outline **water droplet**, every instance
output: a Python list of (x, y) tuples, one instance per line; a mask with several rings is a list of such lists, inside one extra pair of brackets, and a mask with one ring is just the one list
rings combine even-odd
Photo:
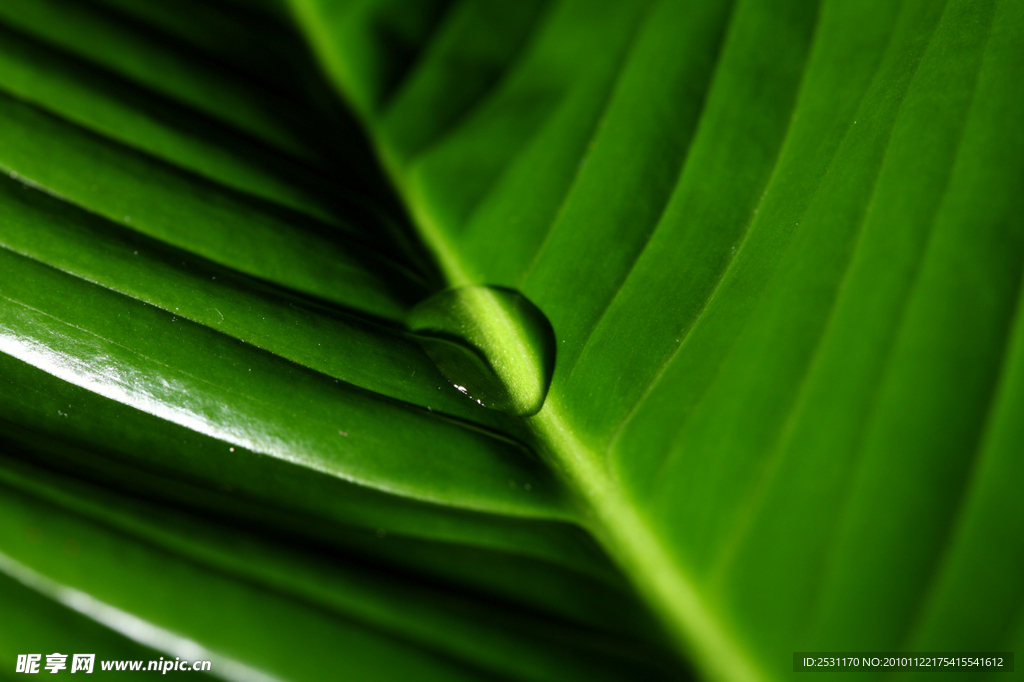
[(551, 324), (539, 309), (518, 292), (498, 287), (468, 286), (441, 292), (421, 303), (410, 312), (407, 322), (415, 337), (440, 370), (456, 389), (482, 406), (519, 416), (529, 416), (539, 411), (545, 399), (554, 365), (556, 343)]

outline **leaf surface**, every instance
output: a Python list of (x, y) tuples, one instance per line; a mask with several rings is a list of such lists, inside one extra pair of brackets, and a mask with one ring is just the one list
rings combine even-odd
[[(159, 2), (18, 2), (0, 9), (0, 169), (0, 256), (1, 430), (13, 454), (1, 462), (10, 533), (0, 546), (11, 599), (29, 603), (25, 587), (81, 614), (63, 623), (121, 642), (88, 619), (144, 646), (171, 653), (183, 637), (216, 654), (215, 676), (314, 680), (335, 647), (358, 652), (358, 674), (533, 679), (701, 677), (761, 681), (788, 676), (794, 651), (1007, 651), (1023, 640), (1024, 511), (1019, 498), (1024, 340), (1019, 304), (1024, 253), (1023, 12), (1015, 0), (528, 2), (385, 0), (196, 5), (192, 23)], [(71, 570), (29, 543), (39, 518), (89, 542), (89, 562)], [(392, 186), (382, 180), (300, 47), (303, 42), (362, 124)], [(177, 639), (141, 638), (56, 596), (70, 589)], [(183, 613), (155, 593), (221, 594), (231, 608)], [(501, 393), (504, 384), (520, 417), (487, 409), (465, 396)], [(541, 326), (523, 320), (500, 291), (517, 292), (546, 319)], [(285, 665), (295, 651), (308, 652), (308, 668)], [(297, 628), (272, 642), (272, 621)], [(549, 324), (554, 361), (540, 347)], [(434, 312), (412, 307), (434, 294)], [(264, 55), (255, 36), (275, 37)]]

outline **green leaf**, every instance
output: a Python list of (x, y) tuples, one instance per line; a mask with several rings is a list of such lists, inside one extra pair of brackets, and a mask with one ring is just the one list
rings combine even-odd
[[(107, 658), (203, 654), (226, 679), (418, 678), (771, 680), (789, 676), (794, 651), (1010, 651), (1024, 642), (1024, 460), (1024, 315), (1019, 314), (1024, 256), (1024, 10), (1017, 0), (734, 0), (534, 0), (386, 0), (150, 3), (140, 0), (9, 0), (0, 14), (0, 287), (1, 589), (23, 614), (41, 603), (33, 628), (8, 637), (27, 647), (49, 623), (62, 647), (93, 641)], [(384, 170), (380, 172), (338, 99), (348, 102)]]

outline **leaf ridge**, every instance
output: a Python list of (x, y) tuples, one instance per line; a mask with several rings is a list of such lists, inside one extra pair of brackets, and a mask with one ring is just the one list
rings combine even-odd
[[(1024, 260), (1020, 260), (1018, 269), (1015, 302), (1012, 315), (1008, 323), (997, 373), (992, 384), (992, 389), (987, 398), (984, 420), (977, 436), (971, 461), (971, 471), (958, 499), (955, 512), (951, 516), (953, 523), (947, 531), (942, 554), (936, 559), (929, 581), (929, 586), (922, 594), (917, 620), (909, 627), (901, 650), (908, 650), (917, 635), (924, 627), (924, 620), (931, 610), (929, 605), (933, 604), (937, 598), (943, 576), (948, 571), (956, 545), (956, 540), (961, 534), (967, 518), (965, 511), (969, 505), (984, 463), (986, 447), (990, 440), (1001, 403), (1006, 399), (1007, 384), (1010, 380), (1008, 373), (1012, 365), (1016, 339), (1022, 328), (1020, 323), (1024, 318)], [(979, 79), (986, 62), (983, 58), (979, 63), (979, 67), (972, 93), (971, 111), (975, 107)], [(996, 12), (991, 15), (986, 38), (986, 53), (990, 41)], [(971, 117), (969, 112), (963, 128), (963, 134), (967, 131)], [(957, 160), (961, 159), (963, 135), (957, 150)], [(952, 175), (957, 165), (955, 160), (950, 166)]]
[[(921, 63), (919, 58), (905, 88), (901, 91), (899, 104), (886, 133), (886, 143), (876, 168), (871, 188), (856, 228), (855, 247), (846, 261), (840, 283), (835, 292), (829, 312), (801, 378), (799, 387), (783, 421), (774, 445), (765, 460), (764, 473), (755, 489), (750, 492), (745, 509), (738, 514), (730, 534), (722, 544), (718, 556), (713, 562), (710, 581), (714, 582), (725, 573), (743, 537), (749, 530), (756, 512), (756, 508), (768, 493), (782, 464), (780, 458), (785, 452), (785, 445), (794, 427), (798, 409), (806, 400), (813, 375), (826, 341), (834, 324), (837, 311), (836, 305), (847, 288), (868, 217), (873, 211), (878, 184), (890, 147), (888, 142), (896, 126), (906, 95)], [(883, 57), (872, 79), (873, 83), (863, 94), (856, 116), (861, 119), (865, 99), (868, 98), (883, 70), (885, 60)], [(842, 140), (844, 144), (852, 131), (852, 124), (848, 124)], [(895, 33), (891, 31), (886, 52), (891, 48)], [(922, 58), (927, 48), (927, 42), (921, 51)], [(842, 143), (837, 149), (837, 154), (842, 151)], [(935, 30), (934, 25), (929, 40)]]
[[(203, 168), (199, 154), (208, 153), (213, 147), (204, 139), (212, 136), (212, 131), (252, 148), (261, 164), (290, 165), (292, 172), (310, 176), (314, 170), (308, 161), (281, 150), (244, 130), (233, 128), (184, 102), (173, 100), (143, 84), (131, 81), (101, 65), (89, 64), (60, 48), (43, 43), (33, 36), (0, 24), (5, 50), (10, 48), (15, 52), (32, 52), (29, 58), (47, 62), (43, 68), (59, 72), (58, 76), (20, 73), (31, 85), (22, 88), (5, 81), (0, 86), (5, 94), (65, 122), (204, 179), (214, 184), (281, 208), (297, 212), (325, 223), (336, 224), (338, 219), (323, 207), (312, 203), (316, 198), (274, 172), (231, 178), (226, 178), (223, 154), (217, 156)], [(119, 108), (118, 114), (125, 114), (125, 98), (145, 111), (148, 128), (143, 132), (128, 133), (113, 130), (100, 119), (110, 114), (110, 107)], [(37, 87), (65, 83), (72, 78), (74, 85), (96, 96), (84, 108), (58, 104), (54, 95), (39, 94)], [(169, 150), (166, 143), (141, 139), (155, 130), (172, 135), (181, 148)], [(117, 93), (96, 94), (94, 86), (101, 81)], [(346, 200), (359, 205), (361, 198), (344, 193)], [(105, 102), (99, 107), (104, 113), (97, 112), (96, 101)], [(165, 118), (174, 118), (169, 125)]]
[[(848, 477), (836, 527), (838, 531), (849, 524), (854, 491), (858, 479), (856, 473), (865, 467), (865, 445), (870, 433), (872, 424), (877, 422), (881, 405), (881, 394), (893, 371), (894, 355), (899, 339), (907, 333), (907, 318), (906, 314), (922, 284), (921, 280), (923, 267), (934, 244), (933, 237), (935, 232), (936, 218), (946, 200), (955, 165), (951, 162), (943, 175), (943, 185), (940, 197), (933, 205), (925, 240), (914, 266), (914, 281), (903, 298), (900, 312), (897, 317), (901, 322), (887, 344), (887, 357), (884, 369), (875, 385), (865, 425), (858, 433), (858, 441), (853, 459), (852, 475)], [(974, 83), (970, 91), (971, 102), (958, 129), (954, 158), (960, 154), (969, 116), (977, 89), (977, 81), (983, 65), (983, 60), (979, 59), (973, 73)], [(841, 533), (833, 533), (831, 544), (822, 562), (822, 580), (827, 582), (828, 576), (835, 573)], [(813, 618), (808, 621), (808, 632), (819, 626), (824, 615), (824, 591), (819, 591)], [(989, 11), (984, 50), (991, 35), (991, 22), (994, 18), (994, 12)], [(966, 483), (960, 487), (959, 497), (961, 501), (967, 490)], [(943, 18), (951, 10), (948, 0), (943, 13)], [(922, 58), (922, 63), (927, 55), (927, 50)], [(944, 535), (949, 536), (949, 528)]]
[(65, 586), (0, 552), (0, 571), (25, 586), (44, 595), (68, 608), (78, 612), (137, 642), (160, 651), (173, 652), (186, 659), (207, 658), (216, 660), (219, 664), (220, 674), (230, 680), (241, 682), (252, 680), (256, 682), (285, 682), (278, 678), (231, 658), (206, 649), (199, 644), (176, 633), (153, 625), (131, 614), (98, 600), (86, 593)]
[(518, 277), (517, 288), (521, 288), (539, 261), (549, 242), (555, 226), (560, 222), (585, 166), (584, 160), (590, 146), (599, 135), (605, 123), (616, 92), (631, 55), (636, 48), (636, 39), (654, 8), (661, 0), (654, 0), (646, 5), (641, 18), (636, 21), (626, 48), (622, 51), (610, 80), (604, 89), (605, 93), (600, 115), (595, 120), (591, 127), (587, 143), (583, 148), (583, 156), (574, 169), (573, 176), (559, 202), (553, 217), (548, 223), (544, 236), (527, 265)]
[[(440, 146), (456, 131), (475, 116), (511, 76), (527, 56), (543, 31), (542, 25), (548, 20), (554, 2), (546, 1), (543, 8), (536, 12), (531, 20), (530, 30), (526, 31), (525, 38), (519, 42), (511, 58), (503, 66), (501, 75), (496, 78), (479, 95), (429, 141), (408, 155), (406, 163), (410, 167), (414, 166), (417, 160), (429, 155), (432, 150)], [(452, 28), (442, 25), (448, 22), (457, 23), (458, 11), (474, 5), (469, 2), (462, 2), (456, 6), (454, 2), (448, 9), (448, 16), (438, 22), (436, 35), (426, 43), (426, 47), (422, 50), (416, 66), (411, 68), (388, 102), (383, 107), (381, 114), (382, 120), (387, 120), (405, 92), (414, 84), (418, 71), (429, 58), (432, 49), (439, 49), (436, 44), (443, 40), (445, 30)]]
[(947, 539), (943, 544), (943, 551), (933, 564), (927, 587), (919, 601), (920, 607), (916, 610), (917, 618), (910, 626), (899, 650), (908, 652), (923, 629), (925, 620), (932, 610), (932, 606), (938, 598), (944, 576), (949, 571), (956, 547), (956, 540), (962, 536), (967, 520), (966, 510), (970, 507), (985, 461), (985, 452), (1001, 401), (1005, 399), (1006, 385), (1009, 381), (1007, 374), (1013, 360), (1014, 343), (1020, 326), (1019, 321), (1024, 318), (1024, 275), (1022, 266), (1018, 280), (1016, 303), (1004, 342), (998, 374), (988, 401), (984, 423), (978, 435), (971, 461), (970, 472), (957, 501), (956, 510), (951, 516), (954, 522), (949, 527), (945, 535)]
[[(127, 34), (102, 11), (97, 12), (95, 7), (79, 3), (69, 3), (52, 0), (30, 0), (41, 15), (31, 15), (23, 10), (26, 0), (18, 0), (9, 10), (6, 6), (0, 11), (0, 22), (12, 29), (31, 33), (36, 40), (75, 55), (80, 60), (98, 67), (112, 68), (113, 63), (123, 67), (122, 76), (132, 81), (164, 86), (169, 97), (186, 101), (228, 125), (247, 131), (286, 153), (312, 160), (316, 158), (286, 126), (282, 126), (280, 121), (264, 118), (253, 103), (246, 100), (237, 87), (238, 80), (225, 77), (225, 69), (185, 46), (175, 57), (188, 54), (198, 60), (201, 66), (190, 71), (204, 73), (218, 81), (218, 101), (204, 101), (211, 93), (198, 93), (182, 87), (181, 66), (159, 49), (165, 41), (142, 42), (135, 34)], [(95, 45), (85, 43), (76, 35), (74, 45), (60, 43), (71, 36), (66, 29), (75, 21), (85, 22), (92, 31), (103, 32), (107, 41), (124, 39), (160, 63), (157, 68), (176, 70), (178, 78), (147, 79), (147, 69), (151, 64), (114, 61), (109, 54), (104, 54), (105, 45), (98, 50)], [(65, 21), (49, 21), (54, 13), (60, 13)], [(154, 30), (142, 27), (143, 34), (155, 34)]]
[[(679, 331), (680, 341), (662, 361), (656, 371), (649, 379), (634, 404), (611, 433), (604, 455), (607, 459), (615, 448), (627, 426), (638, 412), (672, 362), (687, 344), (693, 331), (697, 327), (705, 312), (727, 278), (733, 271), (757, 221), (757, 217), (777, 177), (781, 161), (785, 157), (794, 120), (791, 116), (784, 134), (784, 141), (779, 147), (770, 170), (766, 177), (763, 191), (755, 206), (754, 210), (744, 227), (741, 239), (734, 253), (730, 254), (728, 262), (719, 275), (696, 315)], [(806, 65), (813, 52), (813, 47), (805, 56), (804, 61), (805, 67), (801, 76), (801, 84), (793, 101), (793, 110), (797, 108), (806, 73)], [(822, 0), (816, 0), (818, 9), (815, 19), (816, 24), (812, 29), (812, 35), (817, 35), (817, 22), (820, 21)]]
[(687, 166), (692, 160), (690, 153), (694, 141), (700, 133), (699, 126), (706, 108), (709, 95), (721, 64), (720, 57), (725, 45), (730, 25), (733, 19), (739, 0), (730, 0), (726, 28), (718, 38), (715, 50), (714, 71), (704, 87), (700, 96), (699, 110), (696, 117), (697, 125), (690, 135), (686, 150), (680, 158), (673, 189), (664, 196), (658, 215), (642, 246), (638, 248), (629, 267), (622, 273), (614, 295), (603, 304), (600, 314), (595, 317), (588, 330), (580, 339), (581, 349), (573, 355), (571, 362), (562, 372), (567, 384), (589, 345), (595, 331), (602, 323), (622, 291), (622, 284), (629, 279), (652, 240), (664, 223), (666, 212), (671, 204)]

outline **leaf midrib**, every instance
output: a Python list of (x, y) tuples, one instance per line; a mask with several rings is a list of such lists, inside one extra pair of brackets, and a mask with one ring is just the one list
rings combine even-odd
[[(601, 544), (623, 570), (663, 624), (680, 651), (687, 651), (710, 678), (742, 682), (760, 682), (771, 678), (760, 669), (714, 609), (700, 594), (696, 581), (681, 567), (650, 527), (646, 520), (621, 491), (599, 452), (587, 446), (577, 437), (558, 396), (549, 394), (540, 413), (523, 419), (536, 439), (535, 445), (547, 464), (554, 469), (574, 496), (580, 512), (579, 521)], [(398, 168), (388, 163), (377, 140), (378, 153), (392, 182), (409, 211), (414, 225), (436, 258), (449, 287), (467, 286), (474, 282), (456, 247), (449, 242), (412, 183), (407, 182)], [(482, 303), (477, 299), (469, 308), (469, 312), (490, 343), (508, 354), (530, 346), (528, 341), (507, 314), (496, 302)]]
[[(659, 619), (680, 651), (685, 651), (710, 678), (740, 682), (760, 682), (769, 679), (708, 601), (702, 597), (695, 581), (679, 564), (617, 485), (601, 453), (587, 446), (577, 437), (558, 395), (549, 394), (540, 413), (523, 420), (533, 433), (540, 455), (558, 474), (577, 502), (581, 522), (618, 564)], [(370, 132), (378, 158), (411, 216), (412, 223), (436, 259), (445, 282), (452, 288), (476, 283), (454, 244), (450, 243), (414, 183), (400, 169), (367, 116), (345, 92), (347, 66), (328, 46), (329, 41), (308, 0), (290, 0), (291, 9), (311, 40), (312, 46), (339, 86), (340, 95), (361, 115), (364, 128)], [(497, 304), (476, 301), (467, 310), (492, 344), (506, 354), (530, 346), (527, 339)]]
[(582, 515), (581, 523), (593, 534), (633, 582), (636, 588), (659, 618), (679, 648), (688, 652), (710, 678), (742, 682), (758, 682), (770, 678), (757, 665), (709, 602), (702, 597), (695, 581), (676, 561), (642, 515), (623, 494), (598, 453), (579, 441), (564, 414), (564, 409), (557, 396), (549, 396), (541, 412), (527, 421), (537, 438), (545, 459), (561, 476), (580, 504)]

